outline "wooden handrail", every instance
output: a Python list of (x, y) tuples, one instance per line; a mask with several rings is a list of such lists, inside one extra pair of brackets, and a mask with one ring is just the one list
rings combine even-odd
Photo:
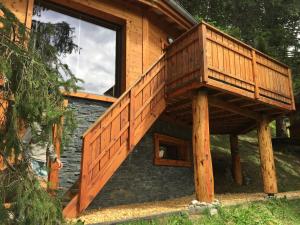
[(123, 99), (123, 97), (127, 95), (135, 85), (145, 77), (153, 68), (154, 67), (165, 57), (165, 53), (153, 64), (152, 65), (148, 70), (138, 79), (120, 96), (117, 101), (108, 108), (105, 113), (96, 120), (82, 136), (83, 137), (85, 137), (99, 122), (100, 121)]

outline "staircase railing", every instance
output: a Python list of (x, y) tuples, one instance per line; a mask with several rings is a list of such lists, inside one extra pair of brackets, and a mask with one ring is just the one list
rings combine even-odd
[(105, 184), (129, 154), (158, 117), (164, 110), (166, 106), (165, 95), (165, 81), (166, 77), (165, 56), (163, 55), (158, 61), (125, 92), (83, 135), (83, 140), (80, 183), (78, 212), (80, 212), (87, 208), (88, 206)]

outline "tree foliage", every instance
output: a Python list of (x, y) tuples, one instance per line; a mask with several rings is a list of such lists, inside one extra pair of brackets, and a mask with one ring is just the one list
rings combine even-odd
[(178, 0), (191, 14), (200, 20), (202, 19), (217, 26), (261, 51), (276, 58), (292, 67), (294, 78), (295, 90), (299, 95), (300, 89), (300, 4), (300, 0)]
[[(64, 131), (69, 134), (74, 127), (74, 122), (71, 111), (63, 106), (64, 97), (62, 91), (76, 91), (78, 80), (65, 64), (61, 63), (60, 56), (78, 50), (72, 39), (73, 29), (66, 23), (52, 24), (48, 22), (37, 27), (35, 23), (30, 31), (6, 8), (0, 3), (0, 11), (2, 15), (0, 19), (0, 72), (1, 76), (0, 97), (0, 109), (2, 117), (0, 127), (0, 153), (9, 168), (0, 173), (0, 224), (41, 224), (50, 225), (63, 223), (63, 219), (60, 204), (55, 198), (50, 196), (40, 185), (30, 168), (27, 160), (28, 150), (22, 145), (22, 130), (28, 127), (34, 128), (33, 124), (41, 124), (42, 134), (39, 141), (46, 142), (51, 142), (53, 124), (60, 124), (62, 116), (64, 117)], [(15, 165), (9, 165), (7, 158), (13, 154), (16, 158)], [(11, 203), (10, 207), (5, 208), (3, 203)]]

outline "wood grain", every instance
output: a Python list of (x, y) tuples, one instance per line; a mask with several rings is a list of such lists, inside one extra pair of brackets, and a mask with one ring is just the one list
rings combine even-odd
[(278, 192), (277, 186), (277, 182), (275, 166), (273, 152), (271, 136), (271, 134), (268, 120), (265, 116), (262, 121), (258, 123), (258, 134), (259, 148), (261, 164), (261, 171), (263, 179), (264, 191), (265, 193), (270, 194), (274, 194)]
[(206, 91), (198, 91), (193, 98), (193, 143), (194, 165), (194, 171), (195, 187), (196, 197), (198, 201), (211, 203), (214, 199), (214, 182), (211, 157), (210, 146), (209, 118), (208, 105), (208, 99)]

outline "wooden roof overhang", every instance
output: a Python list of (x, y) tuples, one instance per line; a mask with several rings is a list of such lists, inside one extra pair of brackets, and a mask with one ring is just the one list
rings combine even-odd
[(163, 22), (164, 21), (168, 23), (179, 31), (179, 33), (183, 33), (191, 28), (197, 23), (195, 19), (194, 20), (190, 14), (178, 4), (174, 1), (166, 0), (155, 1), (149, 0), (128, 0), (128, 2), (134, 2), (136, 5), (136, 2), (140, 3), (145, 8), (146, 8), (149, 13), (153, 13), (159, 17), (163, 18)]

